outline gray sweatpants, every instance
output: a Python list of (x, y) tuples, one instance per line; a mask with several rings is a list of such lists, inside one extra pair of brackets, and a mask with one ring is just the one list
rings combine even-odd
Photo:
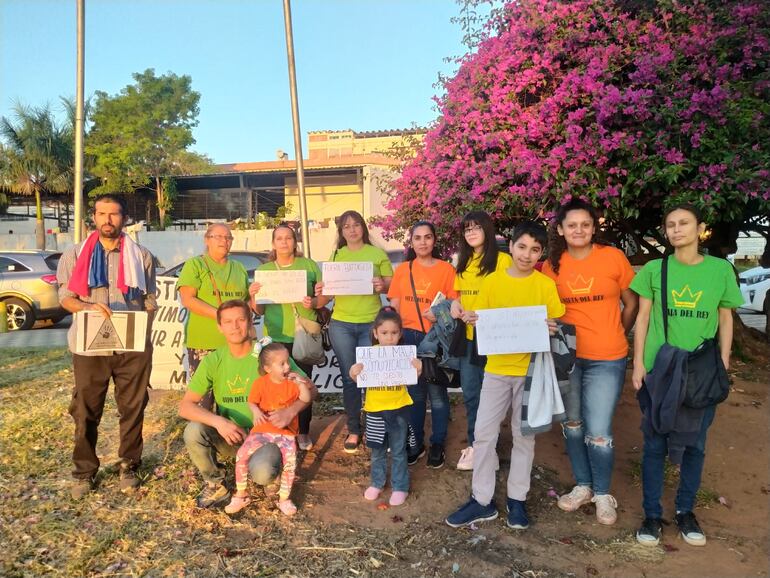
[(533, 462), (535, 445), (535, 435), (525, 436), (521, 434), (521, 410), (525, 376), (506, 376), (485, 372), (481, 393), (475, 428), (474, 455), (474, 465), (472, 483), (472, 493), (478, 504), (487, 505), (493, 500), (496, 477), (495, 470), (497, 465), (496, 446), (502, 421), (505, 417), (508, 410), (512, 408), (511, 419), (511, 428), (513, 440), (507, 486), (507, 497), (518, 500), (525, 500), (530, 487), (530, 475)]

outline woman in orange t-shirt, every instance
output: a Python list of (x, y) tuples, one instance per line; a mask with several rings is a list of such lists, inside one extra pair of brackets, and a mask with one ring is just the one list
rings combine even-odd
[[(419, 221), (410, 230), (407, 260), (398, 267), (394, 273), (388, 294), (391, 304), (401, 316), (403, 325), (402, 344), (418, 346), (436, 319), (430, 311), (431, 303), (440, 291), (448, 300), (457, 297), (454, 289), (455, 269), (447, 262), (442, 260), (436, 246), (436, 235), (434, 226), (426, 221)], [(427, 464), (430, 468), (440, 468), (445, 462), (444, 447), (448, 428), (449, 414), (449, 402), (447, 390), (443, 386), (426, 383), (421, 376), (416, 384), (407, 388), (413, 402), (410, 411), (409, 423), (414, 430), (418, 450), (407, 457), (411, 466), (424, 454), (424, 426), (426, 411), (426, 400), (430, 396), (432, 423), (431, 443)]]
[(617, 502), (609, 492), (614, 461), (612, 419), (624, 384), (628, 349), (626, 334), (633, 326), (638, 308), (638, 297), (628, 288), (635, 274), (623, 252), (613, 247), (597, 244), (593, 239), (598, 221), (596, 210), (589, 204), (579, 199), (573, 199), (560, 207), (553, 224), (548, 260), (541, 271), (556, 282), (559, 295), (566, 308), (562, 321), (575, 325), (577, 336), (577, 357), (575, 367), (570, 376), (570, 389), (564, 399), (567, 419), (563, 426), (567, 449), (576, 483), (572, 491), (558, 498), (558, 506), (564, 511), (575, 511), (585, 503), (595, 502), (597, 522), (608, 525), (615, 524)]

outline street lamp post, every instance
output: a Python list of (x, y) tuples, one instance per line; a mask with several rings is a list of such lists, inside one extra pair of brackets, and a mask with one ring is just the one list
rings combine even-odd
[(283, 0), (283, 5), (289, 76), (295, 150), (297, 181), (300, 208), (301, 230), (304, 254), (307, 258), (311, 258), (310, 242), (308, 228), (307, 207), (306, 203), (304, 179), (304, 169), (299, 114), (298, 103), (295, 62), (290, 0)]
[(74, 198), (74, 242), (78, 243), (82, 240), (83, 230), (83, 146), (84, 124), (84, 18), (85, 8), (84, 4), (85, 0), (76, 0), (77, 10), (77, 67), (76, 90), (75, 137)]

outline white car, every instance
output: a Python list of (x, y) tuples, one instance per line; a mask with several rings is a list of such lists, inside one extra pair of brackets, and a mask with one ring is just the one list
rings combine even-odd
[(739, 274), (740, 284), (740, 288), (744, 298), (743, 308), (767, 314), (770, 307), (770, 268), (756, 267), (743, 272)]

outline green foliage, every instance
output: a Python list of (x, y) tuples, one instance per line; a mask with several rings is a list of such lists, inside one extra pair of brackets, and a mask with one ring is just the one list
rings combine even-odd
[(14, 119), (3, 117), (0, 121), (0, 136), (4, 141), (0, 166), (2, 177), (2, 184), (14, 192), (29, 195), (44, 193), (59, 193), (71, 190), (72, 170), (74, 159), (74, 140), (71, 126), (57, 121), (49, 106), (32, 107), (17, 103), (14, 108)]
[(92, 116), (93, 125), (86, 142), (86, 151), (95, 158), (93, 173), (102, 179), (102, 184), (90, 192), (91, 196), (106, 192), (133, 193), (136, 189), (148, 187), (148, 181), (153, 180), (161, 224), (166, 220), (166, 213), (173, 205), (173, 199), (168, 198), (162, 179), (170, 176), (200, 171), (210, 165), (209, 159), (186, 149), (196, 142), (191, 131), (198, 122), (200, 94), (192, 89), (191, 76), (170, 73), (157, 77), (153, 69), (147, 69), (144, 73), (134, 73), (134, 83), (125, 87), (119, 94), (113, 96), (97, 91)]
[(277, 209), (275, 217), (271, 217), (265, 212), (259, 212), (255, 217), (254, 222), (250, 224), (247, 221), (239, 220), (235, 223), (235, 229), (240, 230), (244, 230), (253, 229), (257, 230), (274, 228), (279, 224), (286, 221), (287, 215), (292, 214), (293, 208), (292, 203), (288, 203), (284, 206), (282, 206)]

